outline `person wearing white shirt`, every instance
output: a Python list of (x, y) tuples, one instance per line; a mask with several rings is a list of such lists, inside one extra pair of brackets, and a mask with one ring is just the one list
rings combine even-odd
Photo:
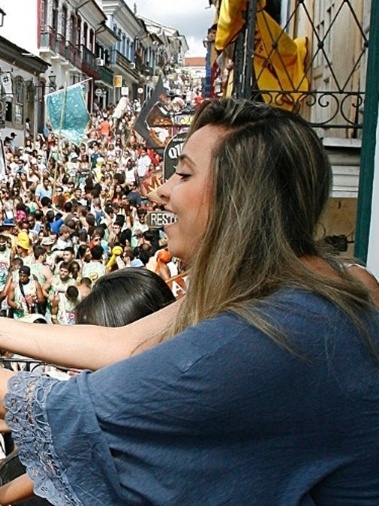
[(145, 148), (143, 148), (138, 158), (137, 159), (136, 164), (138, 179), (138, 184), (139, 184), (147, 173), (151, 160), (149, 156), (148, 157), (147, 152)]

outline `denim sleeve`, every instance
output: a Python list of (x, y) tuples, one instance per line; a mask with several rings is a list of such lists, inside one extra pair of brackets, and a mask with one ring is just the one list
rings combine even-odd
[(109, 447), (99, 426), (94, 407), (87, 390), (87, 379), (90, 374), (88, 370), (66, 381), (62, 381), (43, 375), (21, 372), (9, 381), (9, 390), (4, 403), (8, 411), (6, 418), (7, 424), (11, 428), (15, 442), (19, 447), (20, 460), (26, 466), (28, 474), (34, 483), (34, 492), (57, 506), (67, 505), (72, 506), (86, 505), (97, 506), (103, 505), (118, 506), (122, 503), (119, 478)]
[(19, 447), (19, 456), (22, 463), (26, 466), (28, 475), (34, 483), (34, 490), (36, 494), (47, 499), (53, 504), (82, 505), (71, 488), (65, 475), (64, 468), (58, 456), (55, 452), (51, 432), (45, 411), (46, 398), (59, 381), (48, 376), (24, 372), (20, 372), (17, 376), (11, 378), (8, 385), (9, 391), (5, 398), (4, 404), (8, 411), (5, 419), (12, 432), (13, 439)]

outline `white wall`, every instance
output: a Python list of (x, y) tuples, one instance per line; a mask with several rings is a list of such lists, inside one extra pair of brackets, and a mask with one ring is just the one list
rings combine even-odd
[[(368, 252), (367, 265), (371, 272), (379, 279), (379, 120), (377, 124), (376, 135), (375, 166), (373, 186), (372, 204), (371, 219)], [(378, 111), (379, 109), (379, 103), (378, 105)]]
[(37, 28), (38, 24), (37, 13), (37, 4), (36, 0), (7, 0), (6, 2), (2, 2), (2, 7), (6, 14), (4, 18), (4, 25), (0, 30), (1, 36), (7, 39), (11, 42), (33, 54), (38, 56), (37, 39)]

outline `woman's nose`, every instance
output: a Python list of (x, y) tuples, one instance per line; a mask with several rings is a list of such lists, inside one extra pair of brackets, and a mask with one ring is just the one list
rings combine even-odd
[(172, 181), (172, 177), (164, 183), (155, 190), (154, 190), (148, 194), (148, 199), (160, 205), (163, 205), (167, 203), (169, 199), (171, 189)]

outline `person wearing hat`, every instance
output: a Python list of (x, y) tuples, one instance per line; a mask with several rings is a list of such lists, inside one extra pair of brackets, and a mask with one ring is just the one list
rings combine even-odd
[(44, 303), (45, 299), (41, 286), (38, 281), (34, 276), (31, 276), (30, 266), (24, 265), (19, 268), (19, 280), (12, 282), (7, 299), (9, 307), (13, 309), (13, 319), (19, 319), (28, 315), (38, 312), (38, 307)]
[(52, 249), (53, 247), (56, 243), (56, 235), (53, 234), (48, 237), (44, 237), (41, 241), (41, 246), (43, 246), (46, 252), (46, 255), (45, 262), (48, 266), (52, 272), (54, 271), (57, 259), (57, 258), (61, 253), (61, 251)]
[(68, 160), (65, 165), (66, 167), (66, 173), (69, 177), (70, 179), (75, 180), (76, 176), (79, 166), (79, 158), (78, 154), (74, 151), (68, 156)]
[(30, 251), (31, 245), (30, 238), (26, 230), (23, 230), (18, 233), (16, 243), (16, 247), (17, 255), (22, 258), (24, 264), (30, 265), (32, 262), (32, 256)]

